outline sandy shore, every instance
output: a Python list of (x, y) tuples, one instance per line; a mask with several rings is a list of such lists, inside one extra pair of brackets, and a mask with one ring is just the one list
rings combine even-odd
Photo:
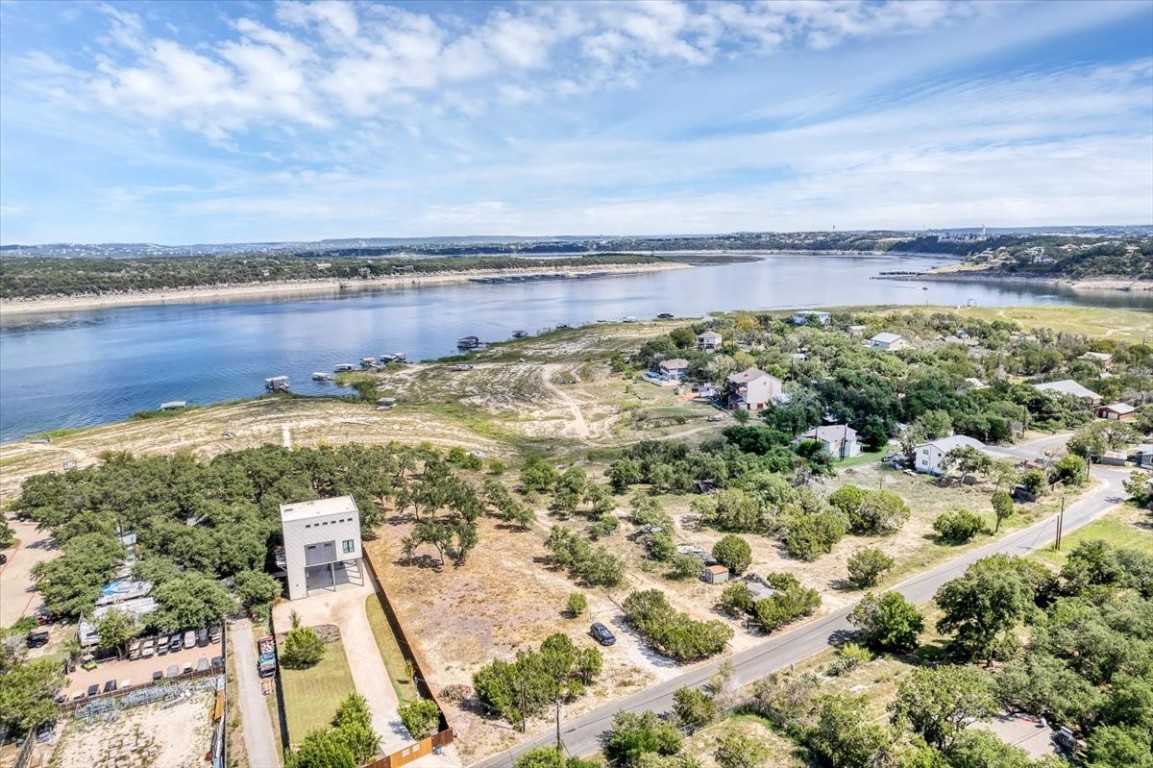
[(473, 278), (497, 276), (576, 276), (601, 273), (624, 275), (690, 268), (689, 264), (661, 262), (648, 264), (565, 266), (552, 268), (537, 266), (515, 269), (464, 270), (388, 276), (365, 280), (348, 280), (326, 279), (268, 283), (244, 284), (97, 295), (64, 296), (20, 300), (0, 300), (0, 315), (7, 317), (20, 315), (160, 304), (177, 304), (241, 300), (276, 297), (291, 297), (336, 295), (394, 288), (408, 288), (467, 282)]
[(953, 269), (946, 267), (918, 274), (881, 275), (873, 279), (915, 281), (946, 281), (950, 282), (981, 281), (1043, 285), (1065, 288), (1073, 291), (1086, 293), (1107, 291), (1140, 292), (1153, 292), (1153, 281), (1121, 278), (1088, 278), (1082, 279), (1051, 277), (1011, 275), (984, 270), (966, 269)]

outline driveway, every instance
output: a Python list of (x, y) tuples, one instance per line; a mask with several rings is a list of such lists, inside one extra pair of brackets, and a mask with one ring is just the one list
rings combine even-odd
[(268, 708), (265, 703), (256, 664), (257, 660), (252, 624), (244, 618), (229, 625), (229, 651), (236, 665), (238, 688), (237, 701), (241, 709), (245, 743), (249, 764), (255, 768), (279, 768), (280, 764)]
[[(732, 655), (736, 684), (747, 685), (775, 671), (826, 650), (832, 637), (854, 629), (847, 620), (852, 604), (837, 612), (773, 637), (748, 650)], [(676, 678), (656, 684), (623, 700), (606, 705), (562, 725), (562, 738), (571, 755), (586, 756), (600, 749), (600, 737), (610, 728), (613, 716), (620, 711), (639, 713), (649, 710), (660, 712), (672, 711), (672, 692), (681, 687), (701, 687), (716, 673), (721, 659), (697, 667)], [(1052, 545), (1057, 521), (1054, 516), (908, 579), (894, 587), (916, 605), (928, 602), (943, 584), (960, 576), (976, 560), (998, 553), (1021, 555)], [(1125, 499), (1122, 483), (1128, 476), (1128, 469), (1114, 470), (1096, 467), (1091, 471), (1096, 485), (1079, 500), (1066, 508), (1064, 530), (1071, 533)], [(555, 731), (550, 728), (537, 733), (513, 748), (475, 764), (481, 768), (506, 768), (525, 750), (555, 743)]]
[(49, 534), (38, 530), (36, 524), (13, 519), (9, 521), (18, 543), (14, 549), (5, 551), (9, 561), (0, 567), (0, 626), (7, 627), (23, 616), (32, 614), (42, 603), (39, 593), (34, 588), (29, 572), (36, 563), (52, 559), (59, 554), (59, 549)]
[(365, 600), (376, 591), (368, 570), (364, 566), (365, 582), (363, 586), (349, 585), (340, 587), (336, 591), (313, 595), (300, 600), (282, 602), (274, 608), (274, 621), (278, 632), (286, 632), (291, 627), (290, 614), (295, 610), (304, 625), (332, 624), (339, 628), (344, 649), (358, 693), (364, 696), (372, 715), (374, 729), (381, 738), (381, 753), (388, 754), (402, 748), (413, 741), (400, 721), (398, 713), (399, 702), (383, 661), (365, 611)]

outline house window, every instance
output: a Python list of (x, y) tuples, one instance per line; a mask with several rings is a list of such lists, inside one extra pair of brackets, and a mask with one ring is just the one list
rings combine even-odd
[(343, 552), (347, 554), (355, 552), (355, 541), (352, 539), (343, 540), (342, 546)]

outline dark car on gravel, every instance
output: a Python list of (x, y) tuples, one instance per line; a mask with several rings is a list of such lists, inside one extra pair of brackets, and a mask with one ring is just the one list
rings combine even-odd
[(599, 622), (591, 624), (590, 635), (599, 643), (604, 646), (610, 646), (615, 644), (616, 639), (614, 635), (604, 624)]

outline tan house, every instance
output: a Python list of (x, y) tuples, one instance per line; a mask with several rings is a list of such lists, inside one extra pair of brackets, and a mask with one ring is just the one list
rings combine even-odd
[(783, 393), (783, 382), (778, 378), (756, 368), (750, 368), (745, 371), (730, 375), (727, 379), (727, 394), (730, 407), (742, 410), (762, 410), (774, 399)]
[(707, 331), (697, 336), (697, 348), (699, 351), (714, 352), (720, 349), (723, 343), (723, 338), (720, 334), (713, 331)]
[(886, 332), (881, 332), (870, 338), (868, 343), (870, 348), (888, 351), (895, 351), (905, 349), (910, 346), (908, 341), (902, 336), (898, 334)]

